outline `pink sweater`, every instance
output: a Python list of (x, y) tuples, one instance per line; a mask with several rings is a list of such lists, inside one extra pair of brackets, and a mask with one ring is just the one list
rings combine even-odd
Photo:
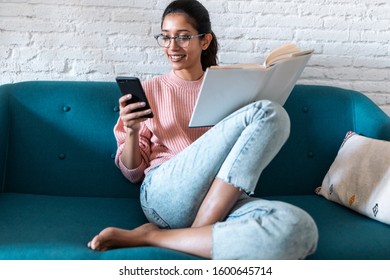
[(115, 161), (123, 174), (127, 178), (132, 182), (139, 182), (150, 169), (170, 159), (192, 143), (210, 128), (188, 128), (191, 115), (197, 99), (202, 80), (192, 81), (185, 81), (178, 77), (172, 71), (164, 75), (156, 77), (142, 83), (152, 110), (155, 117), (142, 123), (139, 136), (142, 162), (136, 169), (129, 170), (121, 161), (121, 156), (124, 146), (126, 134), (126, 130), (120, 118), (114, 128), (114, 134), (116, 138), (118, 146)]

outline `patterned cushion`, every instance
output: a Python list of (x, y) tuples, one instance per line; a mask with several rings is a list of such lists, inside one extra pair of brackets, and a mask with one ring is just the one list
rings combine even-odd
[(333, 163), (324, 178), (321, 186), (316, 189), (316, 193), (325, 197), (325, 198), (343, 205), (371, 218), (385, 223), (390, 224), (390, 206), (389, 202), (390, 194), (390, 142), (374, 139), (359, 135), (353, 132), (348, 132), (343, 142)]

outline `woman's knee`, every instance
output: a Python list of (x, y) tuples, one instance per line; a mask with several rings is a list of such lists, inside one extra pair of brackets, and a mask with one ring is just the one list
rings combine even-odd
[(285, 224), (284, 231), (281, 236), (283, 241), (280, 244), (279, 252), (287, 259), (305, 259), (309, 255), (313, 254), (317, 248), (318, 236), (318, 230), (315, 222), (311, 216), (307, 212), (302, 209), (292, 205), (286, 204), (287, 205), (285, 209), (286, 213), (281, 215), (280, 219), (284, 219), (283, 223)]
[(261, 100), (253, 103), (254, 108), (256, 108), (256, 113), (255, 111), (254, 117), (262, 123), (267, 122), (272, 126), (274, 133), (278, 134), (278, 136), (283, 135), (286, 140), (290, 133), (290, 119), (288, 114), (284, 107), (277, 103), (272, 101), (266, 100)]
[(314, 252), (316, 248), (318, 239), (318, 233), (316, 225), (312, 218), (303, 210), (287, 203), (274, 201), (272, 207), (268, 207), (269, 211), (260, 210), (258, 214), (252, 213), (250, 218), (233, 220), (215, 225), (213, 231), (213, 258), (220, 259), (303, 259)]

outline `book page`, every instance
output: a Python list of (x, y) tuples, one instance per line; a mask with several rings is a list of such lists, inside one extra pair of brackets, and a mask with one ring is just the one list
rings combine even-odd
[(313, 49), (307, 50), (300, 50), (296, 45), (292, 44), (288, 44), (278, 48), (273, 51), (267, 56), (263, 65), (263, 66), (268, 67), (272, 66), (274, 64), (281, 62), (286, 61), (294, 57), (306, 55), (314, 52), (314, 50)]
[(216, 69), (240, 69), (247, 68), (245, 69), (252, 68), (265, 68), (263, 65), (254, 63), (239, 63), (241, 64), (237, 64), (223, 65), (212, 66), (209, 68)]
[(275, 49), (268, 54), (265, 60), (264, 65), (265, 66), (269, 66), (276, 63), (276, 62), (280, 60), (284, 60), (289, 57), (294, 53), (300, 52), (301, 51), (296, 45), (291, 43), (292, 44), (287, 44)]

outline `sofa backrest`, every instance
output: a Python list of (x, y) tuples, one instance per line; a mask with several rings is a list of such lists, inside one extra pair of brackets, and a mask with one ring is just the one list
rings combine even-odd
[(97, 82), (41, 82), (33, 81), (0, 86), (0, 121), (1, 125), (0, 146), (0, 166), (4, 171), (2, 175), (2, 192), (11, 192), (79, 196), (109, 196), (113, 197), (132, 196), (138, 196), (138, 186), (134, 186), (125, 180), (114, 163), (116, 144), (113, 132), (113, 127), (118, 117), (118, 100), (120, 93), (115, 83)]
[[(0, 86), (0, 191), (60, 195), (81, 196), (138, 197), (139, 184), (132, 184), (124, 178), (114, 163), (114, 156), (117, 147), (113, 133), (113, 127), (118, 117), (118, 100), (120, 93), (115, 82), (38, 82), (34, 81)], [(345, 134), (350, 130), (374, 138), (390, 140), (390, 119), (381, 109), (365, 96), (359, 92), (333, 87), (302, 85), (297, 85), (285, 105), (291, 120), (291, 135), (282, 150), (264, 171), (258, 183), (255, 194), (259, 196), (284, 195), (300, 195), (313, 194), (315, 188), (320, 185), (324, 176), (334, 159)]]
[(263, 172), (256, 189), (256, 195), (260, 196), (281, 195), (300, 195), (313, 194), (316, 187), (320, 186), (325, 175), (334, 159), (347, 132), (351, 130), (369, 137), (386, 140), (390, 140), (390, 118), (375, 104), (363, 94), (355, 91), (334, 87), (306, 85), (296, 85), (286, 103), (285, 107), (289, 114), (291, 122), (291, 134), (285, 145), (277, 156)]

